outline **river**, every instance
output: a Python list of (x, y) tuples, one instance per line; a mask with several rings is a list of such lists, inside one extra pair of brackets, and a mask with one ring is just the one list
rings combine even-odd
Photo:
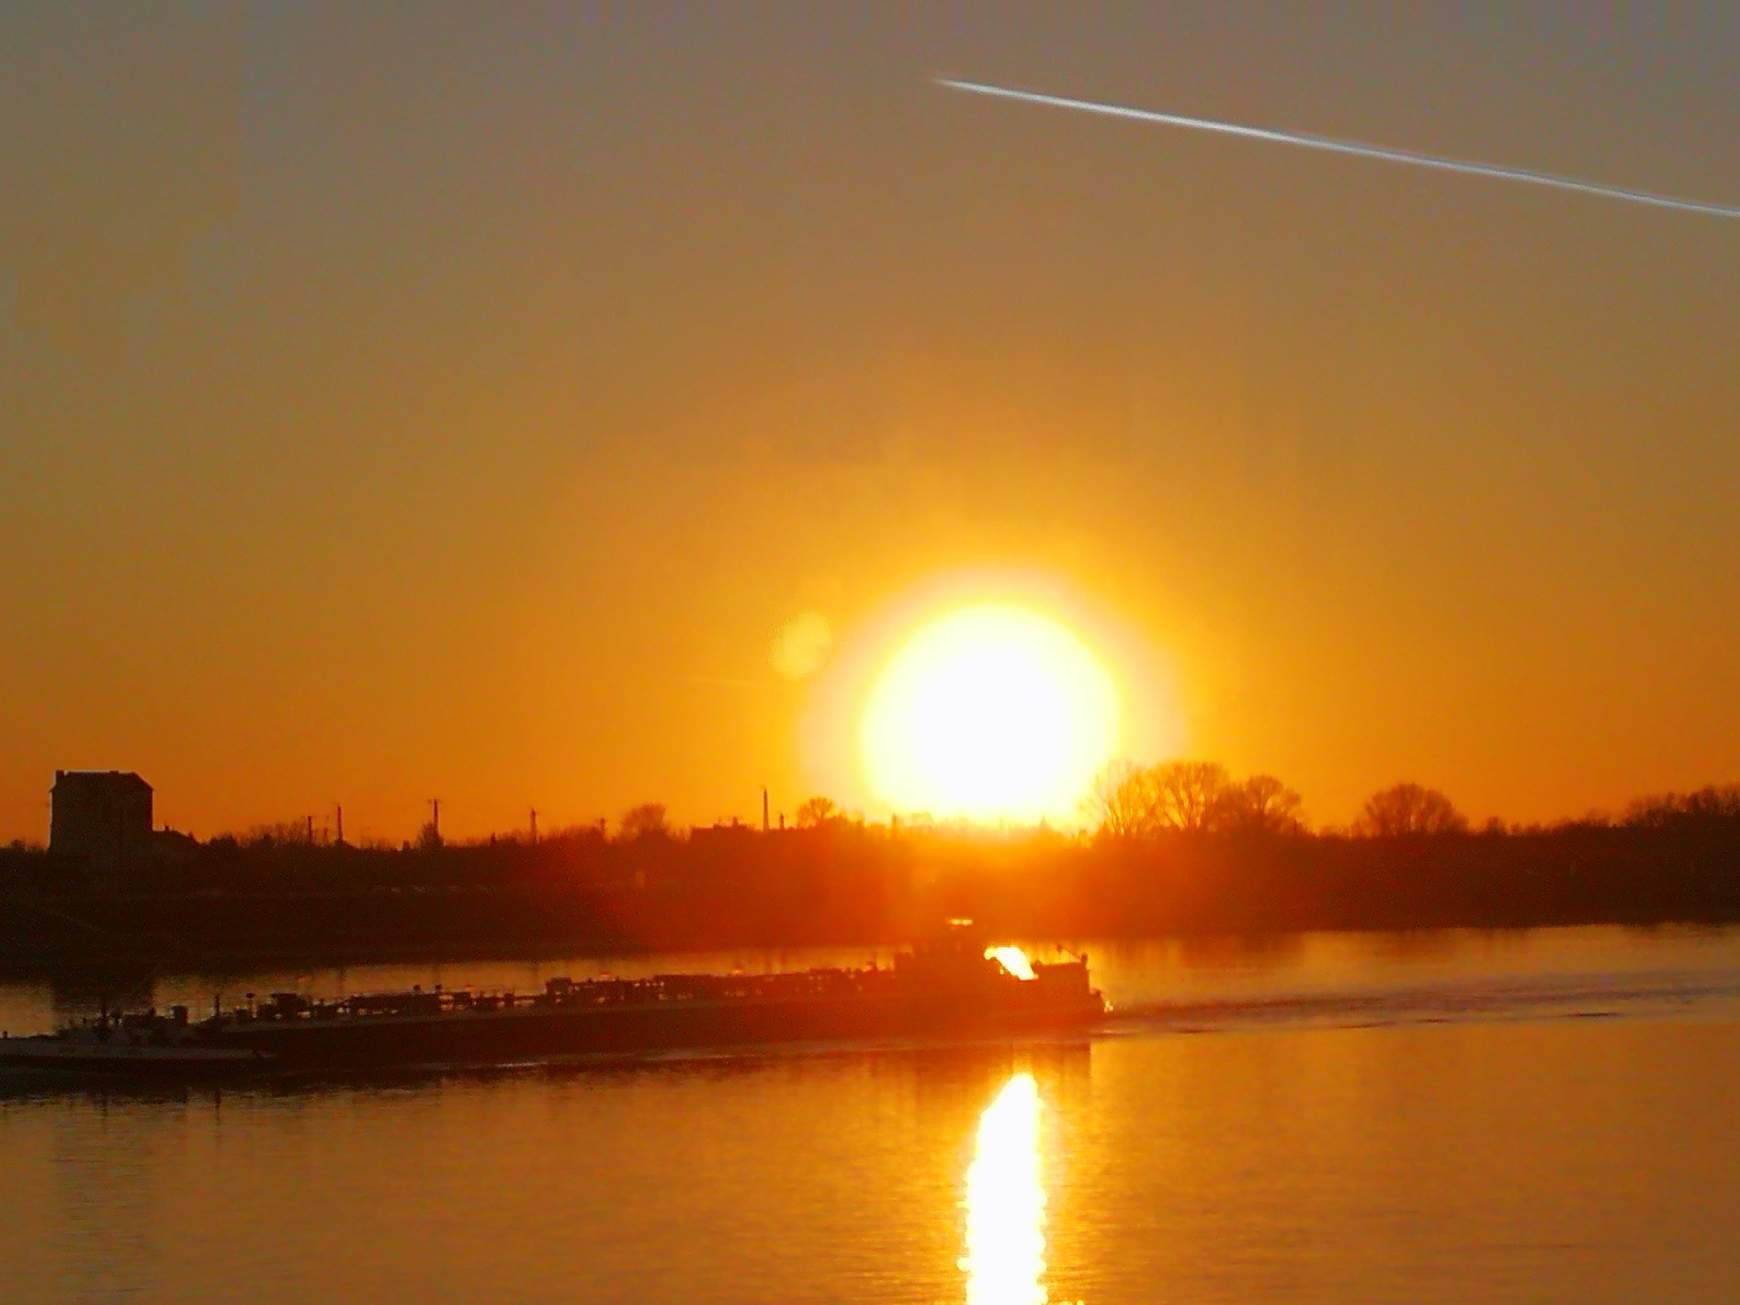
[[(668, 1056), (606, 1067), (540, 1066), (224, 1089), (67, 1091), (13, 1084), (0, 1091), (0, 1301), (43, 1301), (1324, 1302), (1740, 1300), (1740, 929), (1587, 929), (1083, 942), (1116, 1016), (1092, 1039), (948, 1047), (905, 1044), (790, 1048), (726, 1056)], [(92, 974), (68, 983), (0, 982), (0, 1028), (37, 1032), (99, 1000), (200, 1006), (289, 989), (324, 995), (416, 983), (535, 989), (550, 975), (857, 964), (878, 954), (865, 949), (378, 966), (205, 975)]]

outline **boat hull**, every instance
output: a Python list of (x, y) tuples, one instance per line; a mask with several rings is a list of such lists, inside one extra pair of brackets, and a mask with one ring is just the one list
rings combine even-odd
[(55, 1076), (93, 1078), (102, 1077), (132, 1079), (159, 1078), (182, 1080), (229, 1077), (264, 1072), (274, 1067), (275, 1059), (268, 1051), (250, 1048), (116, 1046), (78, 1043), (51, 1037), (0, 1040), (0, 1070)]
[(217, 1036), (217, 1045), (260, 1052), (284, 1067), (386, 1066), (425, 1063), (500, 1063), (563, 1055), (614, 1054), (766, 1044), (907, 1037), (952, 1040), (1082, 1030), (1102, 1018), (1103, 1007), (1096, 997), (1092, 1002), (1002, 1005), (988, 1009), (940, 1002), (872, 999), (751, 1002), (676, 1002), (631, 1006), (513, 1010), (397, 1018), (273, 1021), (236, 1025)]

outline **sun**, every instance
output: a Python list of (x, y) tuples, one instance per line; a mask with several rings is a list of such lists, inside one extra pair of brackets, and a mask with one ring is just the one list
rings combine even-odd
[(895, 810), (985, 820), (1074, 819), (1096, 773), (1116, 751), (1121, 704), (1111, 676), (1087, 645), (1066, 626), (1025, 606), (986, 603), (956, 610), (919, 629), (896, 653), (875, 681), (860, 721), (861, 757), (866, 779), (876, 796)]

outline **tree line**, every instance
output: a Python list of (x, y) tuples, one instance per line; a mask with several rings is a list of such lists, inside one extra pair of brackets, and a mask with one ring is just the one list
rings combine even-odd
[[(1236, 781), (1219, 762), (1174, 760), (1147, 766), (1124, 760), (1110, 764), (1097, 778), (1088, 807), (1100, 837), (1116, 840), (1143, 840), (1169, 831), (1189, 834), (1224, 833), (1297, 836), (1306, 833), (1300, 794), (1273, 775), (1258, 774)], [(1379, 838), (1466, 832), (1469, 822), (1441, 791), (1404, 781), (1370, 795), (1350, 832), (1355, 836)]]
[(1348, 830), (1310, 829), (1295, 791), (1271, 775), (1237, 778), (1212, 762), (1112, 766), (1095, 789), (1091, 831), (1077, 835), (1046, 827), (987, 828), (914, 819), (871, 824), (821, 797), (803, 803), (791, 828), (768, 831), (741, 822), (679, 829), (660, 803), (638, 803), (615, 820), (459, 843), (429, 837), (395, 846), (312, 842), (305, 822), (205, 840), (169, 836), (159, 858), (117, 882), (93, 882), (79, 866), (29, 849), (0, 849), (0, 956), (151, 947), (191, 959), (234, 953), (366, 955), (397, 948), (668, 947), (901, 941), (946, 916), (970, 916), (1013, 938), (1067, 938), (1184, 932), (1740, 919), (1740, 785), (1642, 797), (1616, 816), (1590, 815), (1542, 827), (1472, 826), (1443, 793), (1409, 782), (1374, 792)]

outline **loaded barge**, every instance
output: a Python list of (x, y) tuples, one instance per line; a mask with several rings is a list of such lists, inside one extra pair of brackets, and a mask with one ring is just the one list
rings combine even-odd
[(549, 979), (538, 993), (420, 990), (359, 994), (326, 1001), (286, 992), (193, 1022), (184, 1006), (168, 1012), (104, 1013), (45, 1035), (0, 1040), (0, 1067), (78, 1074), (202, 1076), (280, 1071), (384, 1068), (430, 1064), (503, 1064), (551, 1057), (906, 1036), (951, 1039), (1081, 1029), (1101, 1019), (1106, 1003), (1090, 983), (1086, 956), (1030, 965), (1018, 948), (989, 947), (959, 927), (946, 936), (897, 955), (892, 967), (837, 968), (754, 975), (670, 974), (638, 979)]

